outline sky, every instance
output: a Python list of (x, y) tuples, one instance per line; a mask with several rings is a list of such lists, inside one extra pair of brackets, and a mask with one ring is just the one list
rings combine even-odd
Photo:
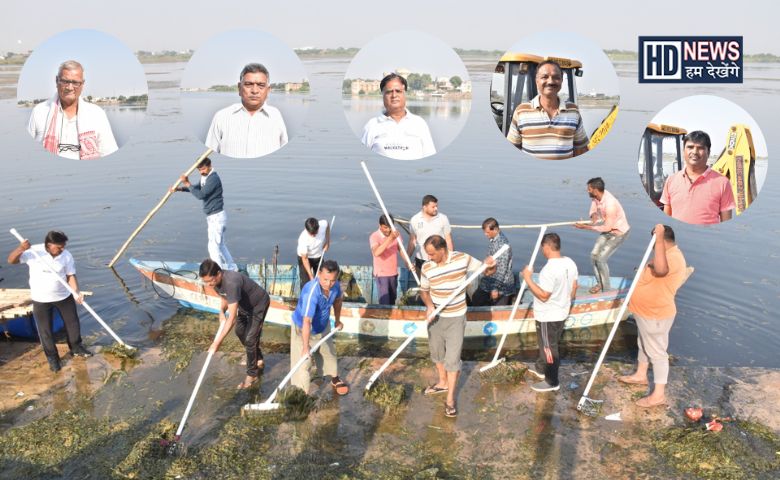
[[(218, 2), (202, 0), (136, 0), (132, 2), (110, 2), (103, 0), (82, 0), (78, 2), (6, 0), (3, 4), (3, 30), (0, 34), (0, 51), (22, 52), (32, 49), (54, 33), (73, 28), (95, 28), (114, 35), (134, 50), (196, 49), (216, 33), (241, 28), (259, 29), (274, 35), (293, 48), (309, 46), (326, 47), (361, 47), (380, 35), (398, 30), (418, 30), (434, 35), (453, 47), (505, 50), (524, 36), (548, 29), (566, 30), (585, 36), (606, 49), (637, 49), (637, 35), (745, 35), (745, 53), (772, 53), (780, 55), (780, 44), (773, 19), (780, 17), (780, 3), (769, 0), (751, 1), (749, 7), (726, 0), (697, 1), (659, 0), (639, 5), (617, 0), (594, 2), (559, 0), (549, 5), (539, 3), (501, 0), (486, 2), (465, 1), (444, 3), (397, 0), (391, 3), (342, 0), (335, 2), (300, 0), (295, 2), (222, 0)], [(549, 15), (542, 15), (549, 8)]]
[(441, 40), (427, 33), (415, 31), (398, 31), (377, 37), (361, 48), (357, 55), (353, 58), (344, 77), (350, 78), (381, 79), (384, 72), (395, 71), (400, 68), (405, 68), (414, 73), (430, 73), (434, 78), (443, 76), (449, 78), (457, 74), (464, 81), (469, 79), (467, 70), (460, 58), (451, 47)]
[(654, 116), (652, 123), (682, 127), (688, 131), (699, 130), (706, 132), (710, 137), (712, 145), (710, 151), (714, 154), (720, 154), (726, 142), (728, 129), (731, 125), (739, 123), (746, 125), (750, 128), (757, 157), (767, 157), (767, 148), (766, 141), (757, 123), (743, 108), (727, 99), (711, 95), (696, 95), (682, 98), (671, 103), (665, 107)]
[(238, 82), (241, 69), (248, 63), (262, 63), (269, 71), (271, 82), (285, 82), (300, 81), (306, 78), (306, 72), (301, 62), (290, 46), (270, 34), (257, 30), (243, 29), (219, 33), (213, 36), (200, 45), (189, 62), (182, 78), (181, 88), (207, 88), (214, 85), (232, 85)]
[(36, 47), (34, 52), (25, 63), (20, 75), (17, 93), (17, 100), (31, 100), (51, 97), (56, 91), (55, 79), (60, 64), (67, 60), (77, 60), (84, 68), (84, 76), (85, 84), (82, 92), (83, 96), (100, 96), (139, 95), (147, 93), (147, 86), (144, 70), (131, 49), (110, 35), (94, 30), (70, 30), (55, 34)]
[(579, 34), (556, 30), (551, 30), (528, 35), (512, 45), (509, 50), (514, 53), (525, 53), (543, 56), (553, 56), (579, 60), (583, 66), (583, 76), (577, 79), (577, 90), (581, 93), (603, 93), (609, 95), (619, 95), (618, 79), (613, 66), (609, 59), (598, 44)]

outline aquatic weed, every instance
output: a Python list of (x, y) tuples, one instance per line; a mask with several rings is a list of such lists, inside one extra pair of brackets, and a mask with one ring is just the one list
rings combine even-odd
[(387, 412), (397, 408), (403, 402), (406, 397), (405, 387), (401, 384), (380, 381), (369, 390), (364, 392), (364, 397), (369, 400), (378, 405), (383, 411)]

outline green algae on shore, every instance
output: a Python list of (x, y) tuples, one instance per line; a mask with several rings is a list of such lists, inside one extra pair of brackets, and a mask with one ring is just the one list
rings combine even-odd
[(403, 402), (406, 397), (404, 384), (392, 383), (384, 381), (380, 381), (369, 390), (364, 392), (364, 397), (379, 406), (383, 411), (387, 412), (397, 408)]
[(722, 432), (707, 431), (700, 423), (682, 426), (672, 426), (655, 433), (652, 444), (666, 460), (679, 471), (696, 475), (705, 479), (716, 479), (735, 480), (759, 478), (761, 474), (780, 471), (780, 437), (767, 427), (750, 421), (737, 420), (733, 422), (725, 423)]
[[(167, 360), (174, 362), (174, 372), (179, 373), (186, 369), (192, 360), (194, 354), (207, 351), (212, 342), (219, 326), (216, 315), (199, 312), (188, 312), (188, 314), (177, 314), (164, 322), (161, 346), (163, 354)], [(220, 348), (220, 352), (241, 352), (245, 351), (235, 335), (227, 335)]]
[(513, 384), (524, 383), (524, 377), (528, 369), (522, 363), (516, 362), (511, 363), (507, 362), (503, 362), (488, 370), (480, 373), (480, 380), (490, 383)]
[(131, 359), (135, 359), (138, 353), (138, 350), (132, 347), (116, 342), (109, 347), (102, 348), (101, 353), (107, 353), (124, 360)]

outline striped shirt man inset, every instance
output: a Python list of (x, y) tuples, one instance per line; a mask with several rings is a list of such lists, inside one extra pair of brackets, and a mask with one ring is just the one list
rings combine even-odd
[(562, 101), (558, 111), (551, 119), (541, 105), (539, 94), (529, 103), (521, 103), (515, 110), (507, 137), (509, 141), (522, 150), (539, 158), (553, 160), (570, 158), (582, 152), (588, 146), (588, 138), (585, 132), (582, 118), (576, 104)]

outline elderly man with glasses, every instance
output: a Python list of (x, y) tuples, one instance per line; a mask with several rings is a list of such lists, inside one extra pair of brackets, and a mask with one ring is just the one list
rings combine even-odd
[(406, 107), (406, 92), (408, 88), (407, 80), (398, 74), (392, 73), (383, 78), (379, 84), (383, 95), (384, 111), (379, 115), (371, 119), (366, 123), (361, 142), (373, 151), (387, 157), (400, 160), (415, 160), (435, 154), (436, 152), (429, 128), (425, 121), (420, 117), (409, 112)]
[(74, 60), (68, 60), (60, 65), (55, 80), (57, 92), (52, 98), (35, 106), (28, 122), (28, 131), (35, 140), (43, 143), (45, 149), (62, 157), (81, 160), (97, 159), (115, 152), (118, 148), (105, 112), (98, 106), (84, 100), (81, 95), (85, 82), (82, 64)]
[(207, 136), (205, 144), (216, 152), (235, 158), (254, 158), (263, 156), (273, 152), (285, 145), (288, 141), (286, 126), (280, 111), (266, 102), (271, 87), (269, 73), (266, 67), (258, 63), (249, 63), (241, 70), (238, 91), (241, 102), (233, 104), (217, 112), (213, 118)]

